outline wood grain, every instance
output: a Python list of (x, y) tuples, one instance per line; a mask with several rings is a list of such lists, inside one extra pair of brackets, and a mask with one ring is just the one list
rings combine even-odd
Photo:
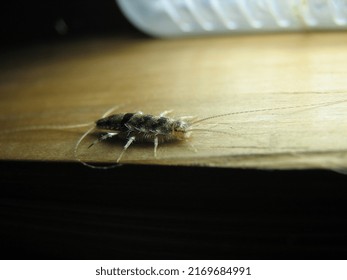
[[(172, 116), (195, 116), (200, 118), (223, 113), (296, 106), (304, 106), (291, 109), (281, 109), (241, 114), (211, 120), (201, 124), (199, 128), (219, 130), (227, 133), (195, 132), (188, 142), (163, 144), (159, 147), (157, 160), (153, 156), (153, 146), (136, 143), (125, 154), (121, 162), (136, 164), (195, 165), (252, 168), (269, 168), (282, 169), (313, 168), (343, 169), (347, 167), (347, 91), (347, 36), (343, 33), (301, 33), (197, 38), (169, 40), (114, 38), (97, 38), (39, 45), (7, 51), (1, 54), (0, 97), (0, 125), (3, 132), (0, 136), (0, 160), (75, 161), (73, 150), (77, 141), (88, 128), (78, 128), (65, 130), (53, 129), (29, 129), (34, 126), (67, 125), (93, 122), (113, 106), (120, 106), (114, 111), (125, 112), (142, 111), (146, 113), (157, 114), (166, 110), (173, 110)], [(79, 150), (80, 157), (86, 161), (107, 163), (114, 162), (125, 141), (112, 141), (96, 145), (90, 149), (85, 149), (96, 136), (92, 135), (84, 140)]]

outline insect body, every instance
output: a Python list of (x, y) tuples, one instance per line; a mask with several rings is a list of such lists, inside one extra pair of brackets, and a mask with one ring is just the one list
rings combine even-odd
[[(157, 152), (158, 144), (171, 141), (180, 141), (188, 139), (191, 133), (190, 129), (192, 125), (187, 119), (192, 118), (190, 117), (171, 118), (166, 116), (171, 111), (165, 111), (158, 116), (147, 114), (141, 112), (131, 113), (115, 114), (104, 117), (96, 121), (95, 128), (105, 132), (102, 136), (91, 144), (90, 147), (99, 142), (116, 136), (121, 139), (126, 139), (127, 141), (122, 151), (117, 160), (118, 163), (127, 149), (134, 141), (145, 142), (150, 142), (154, 143), (154, 156), (157, 157)], [(78, 143), (79, 144), (86, 134), (84, 134)]]
[(181, 118), (177, 119), (166, 117), (162, 114), (159, 116), (155, 116), (147, 114), (143, 114), (141, 111), (136, 113), (116, 114), (101, 119), (96, 122), (96, 128), (114, 131), (122, 138), (133, 136), (138, 140), (146, 142), (152, 142), (158, 140), (158, 142), (165, 142), (175, 140), (183, 140), (189, 137), (190, 132), (186, 130), (190, 127), (190, 124), (182, 119)]

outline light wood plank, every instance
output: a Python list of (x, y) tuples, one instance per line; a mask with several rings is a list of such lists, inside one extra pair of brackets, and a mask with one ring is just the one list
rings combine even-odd
[[(173, 110), (172, 116), (192, 115), (200, 118), (223, 113), (340, 101), (333, 104), (239, 114), (211, 120), (201, 124), (198, 128), (210, 128), (229, 133), (194, 133), (189, 142), (160, 144), (157, 159), (153, 158), (153, 145), (133, 144), (123, 158), (122, 163), (182, 165), (193, 165), (264, 168), (347, 168), (347, 92), (347, 36), (343, 33), (304, 33), (197, 38), (169, 40), (110, 38), (88, 39), (65, 43), (40, 45), (6, 52), (1, 55), (0, 98), (0, 124), (3, 132), (0, 136), (0, 160), (26, 160), (75, 161), (73, 150), (76, 142), (87, 128), (79, 128), (67, 130), (20, 130), (31, 126), (66, 125), (93, 122), (112, 106), (120, 105), (116, 112), (127, 112), (142, 111), (146, 113), (157, 114), (166, 110)], [(80, 156), (85, 160), (97, 162), (114, 162), (125, 141), (113, 141), (96, 145), (89, 150), (85, 147), (96, 138), (88, 137), (79, 150)]]

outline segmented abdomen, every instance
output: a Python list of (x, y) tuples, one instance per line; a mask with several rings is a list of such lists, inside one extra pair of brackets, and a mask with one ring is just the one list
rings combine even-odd
[(109, 130), (113, 130), (119, 132), (119, 137), (125, 138), (131, 135), (134, 135), (138, 141), (153, 141), (155, 137), (159, 137), (160, 142), (173, 140), (174, 138), (172, 134), (172, 124), (174, 120), (170, 118), (166, 117), (155, 116), (147, 114), (137, 113), (126, 113), (124, 114), (117, 114), (106, 117), (99, 120), (96, 123), (97, 128), (102, 129)]

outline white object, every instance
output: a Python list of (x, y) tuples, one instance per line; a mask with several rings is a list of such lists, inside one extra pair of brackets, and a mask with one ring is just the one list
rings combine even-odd
[(141, 30), (153, 36), (162, 37), (187, 36), (198, 35), (245, 32), (273, 31), (322, 29), (347, 29), (347, 0), (227, 0), (116, 0), (124, 13), (131, 22)]

